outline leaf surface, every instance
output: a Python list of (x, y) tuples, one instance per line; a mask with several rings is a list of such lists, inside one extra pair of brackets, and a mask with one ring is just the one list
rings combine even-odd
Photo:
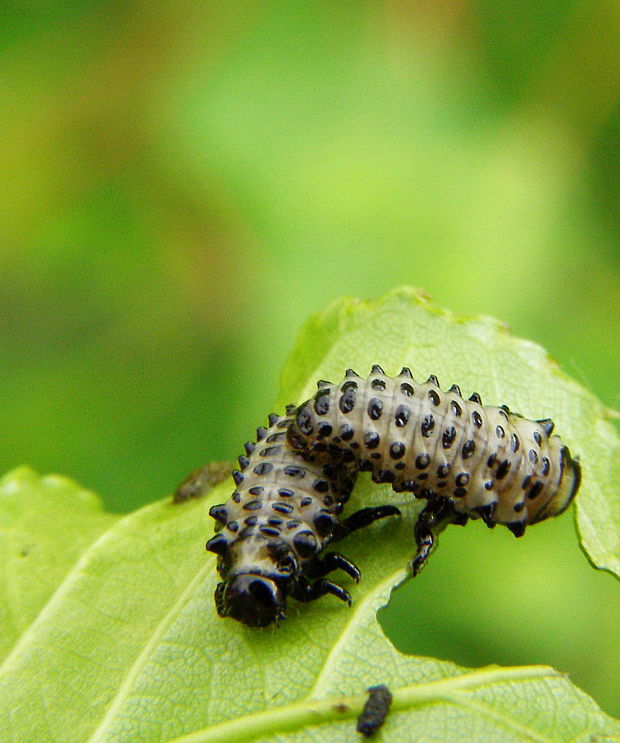
[[(365, 700), (367, 686), (386, 682), (395, 698), (381, 735), (392, 741), (591, 741), (593, 736), (620, 736), (620, 724), (605, 714), (564, 676), (546, 667), (466, 669), (448, 662), (400, 654), (380, 631), (375, 612), (388, 601), (392, 589), (407, 577), (406, 566), (412, 552), (411, 525), (420, 505), (362, 477), (356, 488), (350, 508), (393, 501), (402, 506), (403, 516), (382, 521), (346, 539), (346, 554), (361, 566), (363, 578), (357, 587), (344, 580), (354, 599), (351, 610), (329, 596), (306, 606), (291, 601), (288, 620), (278, 628), (252, 629), (216, 616), (212, 598), (217, 580), (214, 557), (204, 553), (204, 542), (214, 529), (207, 509), (231, 496), (232, 480), (219, 484), (203, 499), (175, 506), (167, 499), (118, 520), (87, 548), (45, 607), (21, 636), (0, 669), (0, 740), (73, 741), (349, 741), (358, 739), (354, 721)], [(503, 327), (488, 318), (461, 321), (431, 306), (422, 294), (402, 289), (374, 302), (342, 300), (308, 322), (284, 373), (280, 405), (310, 397), (318, 378), (339, 379), (348, 365), (365, 374), (375, 362), (392, 374), (408, 363), (418, 379), (436, 373), (445, 385), (455, 381), (470, 392), (476, 389), (488, 404), (505, 402), (528, 417), (554, 417), (559, 431), (585, 464), (581, 508), (589, 514), (593, 539), (602, 526), (609, 528), (603, 552), (612, 568), (615, 502), (602, 470), (610, 464), (592, 437), (605, 416), (591, 396), (564, 376), (537, 345), (511, 338)], [(600, 524), (601, 500), (609, 516)]]

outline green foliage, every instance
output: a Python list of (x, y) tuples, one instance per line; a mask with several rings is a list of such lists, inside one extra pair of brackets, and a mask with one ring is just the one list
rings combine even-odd
[[(400, 654), (382, 633), (375, 612), (388, 601), (392, 589), (407, 578), (406, 566), (412, 551), (411, 524), (420, 506), (403, 495), (403, 519), (381, 522), (347, 540), (345, 553), (361, 565), (364, 578), (354, 589), (351, 610), (330, 599), (290, 607), (289, 620), (277, 628), (253, 629), (216, 617), (213, 602), (215, 559), (204, 553), (204, 541), (214, 528), (207, 509), (230, 496), (230, 481), (217, 485), (202, 499), (174, 506), (169, 498), (117, 520), (102, 514), (94, 497), (58, 477), (39, 478), (21, 469), (4, 478), (0, 495), (6, 575), (1, 595), (3, 617), (11, 596), (29, 595), (0, 670), (0, 739), (50, 741), (266, 741), (355, 741), (354, 720), (364, 704), (367, 686), (386, 682), (395, 698), (382, 734), (384, 740), (590, 741), (593, 736), (620, 736), (620, 725), (560, 673), (542, 666), (469, 670), (444, 661)], [(537, 345), (512, 338), (499, 323), (487, 318), (460, 320), (430, 305), (422, 294), (400, 289), (375, 302), (342, 300), (308, 322), (283, 373), (280, 405), (309, 396), (318, 377), (339, 378), (347, 365), (363, 372), (378, 362), (391, 374), (407, 363), (420, 379), (432, 372), (480, 392), (486, 402), (505, 402), (529, 417), (554, 416), (558, 430), (584, 463), (584, 482), (578, 500), (580, 525), (591, 560), (611, 570), (618, 565), (618, 498), (610, 488), (612, 451), (595, 438), (603, 431), (608, 442), (615, 435), (604, 427), (605, 411), (591, 395), (562, 374)], [(377, 487), (364, 477), (355, 490), (352, 507), (395, 500), (388, 486)], [(24, 559), (23, 568), (13, 569), (18, 555), (27, 550), (38, 559)], [(37, 589), (37, 577), (46, 571), (46, 582)]]

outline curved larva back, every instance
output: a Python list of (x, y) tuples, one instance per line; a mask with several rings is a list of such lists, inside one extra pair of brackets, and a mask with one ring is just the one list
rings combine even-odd
[(288, 437), (289, 445), (309, 458), (332, 459), (338, 456), (356, 462), (360, 468), (370, 470), (375, 482), (391, 482), (395, 491), (409, 491), (424, 499), (448, 498), (457, 512), (496, 523), (511, 524), (515, 533), (526, 526), (561, 512), (568, 506), (579, 485), (579, 467), (559, 437), (551, 435), (553, 424), (550, 420), (531, 421), (509, 411), (507, 407), (484, 406), (476, 393), (466, 400), (456, 385), (443, 392), (433, 375), (424, 383), (416, 383), (407, 367), (395, 379), (387, 376), (377, 365), (365, 380), (350, 370), (339, 384), (320, 382), (317, 394), (297, 409)]

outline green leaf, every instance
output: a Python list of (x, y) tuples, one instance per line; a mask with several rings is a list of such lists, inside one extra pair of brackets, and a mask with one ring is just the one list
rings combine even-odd
[(39, 613), (86, 546), (114, 522), (117, 517), (103, 512), (98, 497), (67, 479), (56, 475), (40, 476), (26, 466), (6, 474), (0, 481), (0, 558), (4, 568), (4, 579), (0, 584), (0, 662)]
[(563, 372), (541, 346), (510, 335), (505, 326), (490, 317), (460, 318), (433, 305), (422, 291), (401, 287), (379, 299), (366, 301), (348, 298), (337, 300), (324, 311), (310, 318), (301, 330), (297, 345), (283, 371), (279, 407), (291, 401), (300, 402), (313, 394), (315, 380), (324, 378), (336, 380), (343, 376), (345, 367), (353, 367), (362, 375), (368, 373), (373, 362), (382, 365), (388, 374), (396, 374), (403, 365), (409, 365), (417, 379), (425, 379), (431, 374), (437, 375), (444, 386), (457, 383), (465, 390), (479, 392), (485, 404), (505, 404), (529, 418), (553, 418), (557, 431), (581, 460), (583, 480), (576, 502), (577, 525), (583, 548), (594, 566), (620, 575), (620, 449), (620, 439), (610, 420), (619, 414), (603, 406), (597, 398)]
[[(227, 499), (233, 488), (231, 479), (215, 487), (205, 498), (175, 505), (167, 499), (118, 520), (86, 549), (44, 608), (20, 638), (0, 668), (0, 740), (73, 741), (284, 741), (356, 741), (355, 724), (370, 685), (387, 683), (395, 698), (380, 737), (384, 740), (590, 741), (592, 737), (620, 735), (620, 725), (560, 674), (547, 667), (466, 669), (451, 663), (399, 653), (382, 633), (375, 612), (388, 601), (392, 589), (407, 578), (406, 566), (412, 552), (411, 523), (420, 507), (411, 498), (396, 499), (388, 486), (378, 487), (363, 477), (355, 491), (350, 508), (390, 501), (402, 504), (403, 518), (387, 519), (347, 538), (345, 554), (362, 566), (363, 580), (351, 589), (354, 604), (350, 610), (329, 597), (305, 606), (291, 601), (289, 620), (277, 628), (254, 629), (217, 617), (212, 600), (216, 582), (215, 559), (204, 552), (204, 540), (214, 531), (209, 506)], [(281, 403), (310, 396), (317, 377), (339, 378), (347, 365), (363, 372), (380, 362), (391, 374), (407, 362), (419, 378), (432, 372), (478, 391), (490, 402), (506, 402), (530, 417), (552, 414), (570, 445), (589, 458), (577, 413), (587, 407), (588, 397), (556, 369), (537, 346), (512, 339), (496, 322), (486, 319), (459, 321), (429, 306), (423, 296), (403, 289), (375, 302), (342, 301), (310, 321), (284, 373)], [(588, 479), (599, 474), (594, 461), (587, 469)]]

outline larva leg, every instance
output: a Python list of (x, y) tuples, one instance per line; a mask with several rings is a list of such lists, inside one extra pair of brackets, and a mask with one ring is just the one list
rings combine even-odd
[(330, 594), (351, 606), (351, 596), (344, 588), (324, 578), (321, 578), (312, 584), (304, 579), (300, 579), (291, 591), (290, 595), (299, 601), (304, 602), (308, 602), (313, 601), (325, 595)]
[(384, 506), (362, 508), (338, 524), (333, 540), (340, 540), (352, 532), (365, 527), (371, 524), (375, 521), (393, 515), (400, 515), (400, 510), (396, 507), (392, 505), (382, 505)]
[(306, 567), (304, 572), (308, 577), (315, 578), (322, 577), (333, 571), (338, 569), (342, 570), (357, 583), (360, 578), (360, 572), (356, 565), (341, 554), (336, 552), (331, 552), (320, 558), (316, 558)]
[(411, 567), (414, 577), (418, 574), (426, 562), (437, 539), (434, 532), (437, 526), (446, 521), (453, 523), (456, 519), (457, 523), (461, 521), (459, 517), (455, 512), (450, 501), (437, 498), (430, 501), (420, 514), (414, 530), (414, 534), (417, 547), (417, 551), (412, 561)]

